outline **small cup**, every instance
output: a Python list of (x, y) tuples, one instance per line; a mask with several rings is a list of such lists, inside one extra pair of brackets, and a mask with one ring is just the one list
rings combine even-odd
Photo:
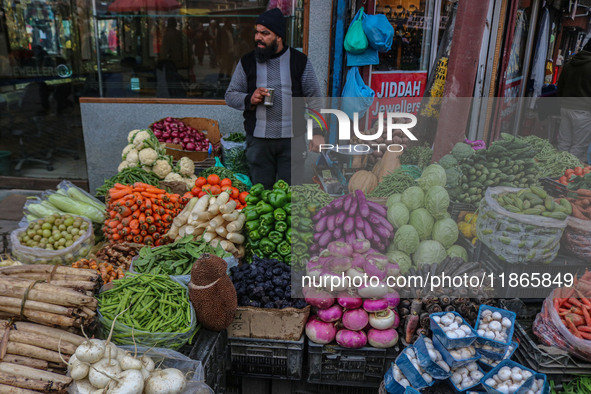
[(274, 89), (272, 88), (267, 88), (268, 96), (265, 96), (264, 101), (264, 105), (267, 106), (273, 106)]

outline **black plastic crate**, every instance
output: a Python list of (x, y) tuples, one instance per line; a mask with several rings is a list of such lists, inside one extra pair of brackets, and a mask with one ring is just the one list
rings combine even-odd
[(297, 341), (293, 341), (249, 338), (229, 337), (228, 341), (230, 352), (231, 373), (243, 376), (267, 378), (272, 379), (280, 379), (299, 380), (302, 376), (302, 372), (304, 349), (304, 335)]
[(467, 251), (468, 255), (468, 261), (472, 262), (475, 261), (480, 261), (481, 245), (482, 244), (480, 240), (478, 240), (473, 244), (470, 240), (460, 233), (456, 244), (463, 247)]
[(291, 394), (376, 394), (376, 388), (372, 387), (346, 386), (343, 386), (316, 384), (309, 383), (304, 381), (300, 381), (292, 391)]
[(216, 394), (225, 392), (226, 388), (227, 345), (227, 335), (226, 331), (216, 332), (201, 328), (193, 340), (193, 346), (188, 356), (192, 359), (201, 361), (203, 367), (205, 382), (213, 389)]
[(556, 198), (567, 197), (568, 190), (567, 186), (562, 184), (551, 178), (546, 177), (538, 180), (542, 186), (547, 193)]
[(453, 219), (457, 221), (459, 214), (463, 211), (471, 212), (475, 212), (477, 208), (476, 207), (475, 205), (467, 203), (462, 203), (451, 201), (450, 200), (450, 204), (448, 208), (448, 211)]
[(345, 386), (370, 387), (378, 389), (386, 371), (395, 360), (400, 351), (398, 345), (388, 349), (381, 349), (370, 347), (364, 347), (360, 349), (349, 349), (334, 345), (320, 345), (308, 340), (308, 382), (316, 384)]

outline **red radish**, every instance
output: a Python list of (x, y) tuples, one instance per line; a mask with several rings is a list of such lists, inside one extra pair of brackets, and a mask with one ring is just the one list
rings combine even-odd
[(386, 299), (382, 298), (383, 299), (365, 299), (363, 303), (363, 309), (367, 312), (379, 312), (384, 311), (388, 309), (388, 303)]
[(354, 349), (364, 347), (367, 343), (367, 337), (364, 331), (353, 331), (342, 329), (337, 332), (336, 337), (337, 342), (340, 346)]
[(319, 309), (317, 312), (318, 318), (323, 321), (329, 323), (335, 322), (341, 319), (342, 315), (342, 307), (336, 304), (327, 309)]
[(371, 329), (368, 331), (367, 338), (370, 345), (376, 348), (390, 348), (396, 345), (398, 341), (398, 334), (395, 329), (391, 328), (392, 329), (381, 330), (375, 329)]
[(343, 314), (342, 320), (344, 327), (350, 330), (355, 331), (361, 330), (366, 327), (369, 321), (368, 313), (361, 309), (356, 309), (352, 310), (346, 310)]
[(320, 320), (315, 316), (311, 316), (307, 323), (305, 327), (305, 331), (307, 336), (312, 342), (320, 344), (327, 344), (333, 341), (335, 337), (336, 333), (336, 329), (334, 324), (324, 322)]
[(347, 292), (343, 292), (338, 295), (338, 304), (344, 308), (347, 309), (356, 309), (361, 307), (363, 303), (363, 301), (361, 298), (351, 294)]

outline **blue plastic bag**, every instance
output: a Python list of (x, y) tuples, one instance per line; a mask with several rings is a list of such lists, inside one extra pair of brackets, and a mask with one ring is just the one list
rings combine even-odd
[(370, 46), (364, 52), (359, 54), (347, 53), (347, 67), (357, 67), (369, 65), (375, 65), (379, 64), (379, 56), (378, 51)]
[(345, 50), (349, 53), (359, 54), (364, 52), (369, 46), (368, 39), (364, 33), (363, 20), (365, 16), (364, 11), (363, 13), (363, 6), (357, 13), (354, 18), (348, 29), (344, 39), (344, 46)]
[(353, 67), (348, 72), (346, 81), (342, 93), (341, 108), (352, 120), (355, 112), (359, 113), (359, 118), (360, 120), (372, 104), (376, 93), (368, 86), (364, 82), (357, 67)]
[(363, 29), (367, 38), (370, 47), (381, 52), (386, 52), (390, 50), (392, 45), (394, 34), (394, 29), (393, 27), (384, 14), (378, 14), (374, 15), (366, 15), (362, 21)]

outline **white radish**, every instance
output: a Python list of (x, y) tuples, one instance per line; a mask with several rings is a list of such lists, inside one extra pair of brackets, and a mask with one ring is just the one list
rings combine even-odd
[(153, 371), (155, 368), (155, 362), (149, 357), (145, 355), (141, 357), (140, 360), (144, 368), (149, 372)]
[(90, 363), (94, 363), (102, 359), (105, 352), (105, 344), (103, 340), (97, 339), (91, 339), (84, 342), (76, 348), (75, 354), (78, 359), (83, 362)]
[(135, 358), (131, 356), (127, 356), (122, 358), (119, 362), (121, 369), (125, 371), (128, 370), (140, 370), (142, 367), (142, 362), (138, 359)]
[(184, 375), (180, 370), (173, 368), (170, 368), (159, 371), (153, 371), (145, 382), (144, 390), (144, 394), (177, 394), (182, 392), (186, 385), (186, 380)]
[(88, 376), (89, 372), (89, 365), (80, 361), (76, 359), (74, 362), (71, 362), (70, 371), (70, 375), (73, 380), (78, 381), (84, 379)]
[(103, 359), (93, 364), (90, 368), (88, 376), (91, 383), (94, 387), (101, 389), (106, 387), (112, 379), (114, 377), (121, 372), (121, 368), (118, 361), (116, 359), (110, 360), (107, 358), (103, 358)]
[(117, 375), (114, 380), (113, 379), (109, 385), (108, 390), (108, 394), (142, 394), (144, 387), (144, 379), (141, 372), (136, 369), (130, 369), (122, 372)]
[(144, 381), (149, 378), (150, 374), (150, 370), (149, 372), (146, 368), (142, 368), (140, 371), (143, 377)]
[(219, 208), (220, 213), (223, 214), (229, 214), (235, 211), (237, 204), (235, 200), (232, 200), (221, 206)]

